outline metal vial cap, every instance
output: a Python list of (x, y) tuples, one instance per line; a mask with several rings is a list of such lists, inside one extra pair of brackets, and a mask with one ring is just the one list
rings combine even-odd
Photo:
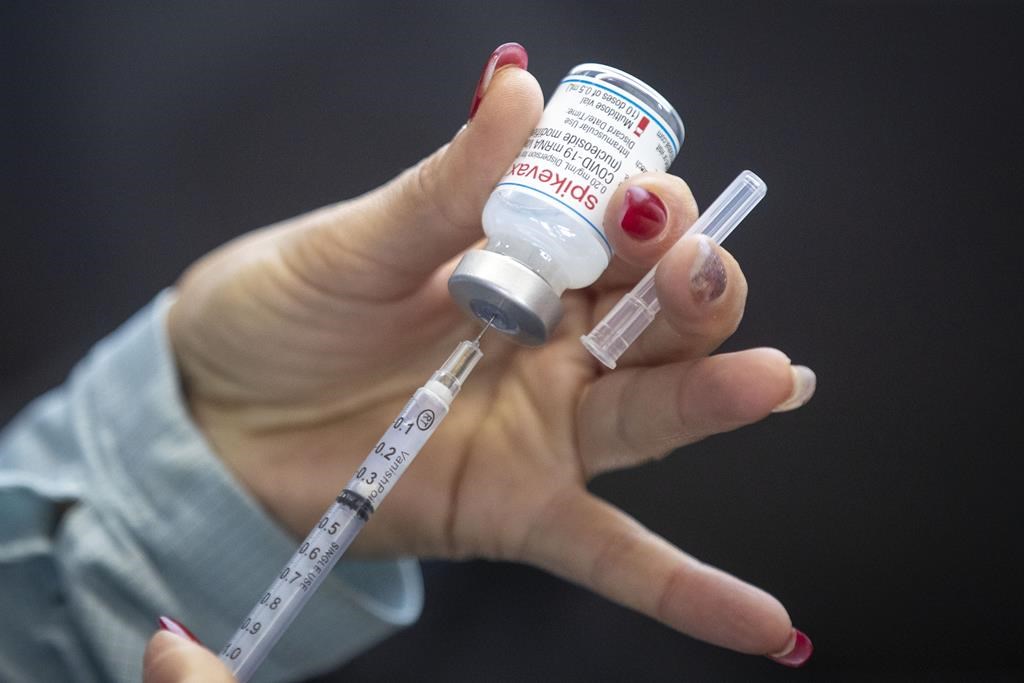
[(559, 296), (544, 279), (528, 267), (512, 257), (485, 250), (471, 250), (465, 254), (448, 281), (449, 292), (457, 304), (464, 310), (485, 323), (492, 321), (493, 328), (505, 334), (518, 343), (529, 346), (540, 346), (550, 338), (563, 313), (563, 307)]

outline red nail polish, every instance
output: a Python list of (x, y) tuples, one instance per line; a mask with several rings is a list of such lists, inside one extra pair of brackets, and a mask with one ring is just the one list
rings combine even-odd
[(794, 629), (795, 638), (793, 647), (788, 653), (779, 656), (769, 655), (771, 659), (787, 667), (796, 668), (803, 666), (809, 660), (813, 653), (814, 649), (813, 644), (806, 634), (797, 629)]
[(625, 232), (635, 239), (642, 241), (648, 240), (657, 236), (663, 231), (667, 223), (667, 210), (662, 201), (654, 194), (641, 187), (634, 186), (627, 189), (621, 210), (620, 225)]
[(501, 45), (492, 52), (483, 69), (476, 87), (468, 118), (472, 119), (476, 113), (495, 72), (499, 69), (506, 66), (514, 66), (526, 70), (528, 63), (528, 56), (524, 47), (518, 43), (510, 42)]
[(168, 631), (182, 637), (184, 637), (196, 643), (201, 643), (197, 637), (183, 625), (176, 621), (166, 616), (160, 616), (157, 621), (160, 629)]

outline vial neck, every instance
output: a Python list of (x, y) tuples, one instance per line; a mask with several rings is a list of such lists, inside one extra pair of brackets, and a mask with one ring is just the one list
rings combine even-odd
[(561, 296), (568, 284), (567, 279), (561, 268), (546, 251), (529, 241), (502, 236), (490, 238), (485, 248), (486, 250), (513, 258), (529, 268), (547, 282), (557, 295)]

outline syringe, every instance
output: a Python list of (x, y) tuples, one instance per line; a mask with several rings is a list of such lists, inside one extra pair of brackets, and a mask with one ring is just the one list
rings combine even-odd
[(472, 341), (462, 341), (448, 359), (412, 397), (363, 462), (334, 503), (326, 511), (220, 653), (221, 659), (241, 683), (247, 682), (317, 589), (447, 414), (453, 400), (482, 356), (479, 341), (489, 325)]
[[(625, 295), (593, 329), (590, 333), (581, 337), (581, 341), (591, 354), (609, 368), (614, 369), (618, 359), (650, 324), (660, 310), (655, 287), (656, 264), (629, 293)], [(704, 234), (719, 245), (764, 197), (767, 189), (763, 180), (748, 169), (740, 173), (737, 177), (694, 223), (686, 234)]]

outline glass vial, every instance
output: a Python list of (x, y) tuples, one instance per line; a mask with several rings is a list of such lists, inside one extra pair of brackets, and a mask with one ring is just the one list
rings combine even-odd
[(590, 63), (574, 67), (553, 93), (535, 130), (509, 169), (496, 186), (483, 210), (482, 223), (488, 241), (484, 249), (468, 251), (449, 280), (449, 290), (456, 302), (469, 313), (521, 343), (538, 346), (549, 339), (562, 314), (561, 293), (593, 284), (608, 265), (613, 252), (602, 228), (607, 204), (619, 184), (631, 175), (648, 171), (665, 171), (674, 159), (685, 134), (682, 121), (672, 106), (648, 85), (617, 69)]

